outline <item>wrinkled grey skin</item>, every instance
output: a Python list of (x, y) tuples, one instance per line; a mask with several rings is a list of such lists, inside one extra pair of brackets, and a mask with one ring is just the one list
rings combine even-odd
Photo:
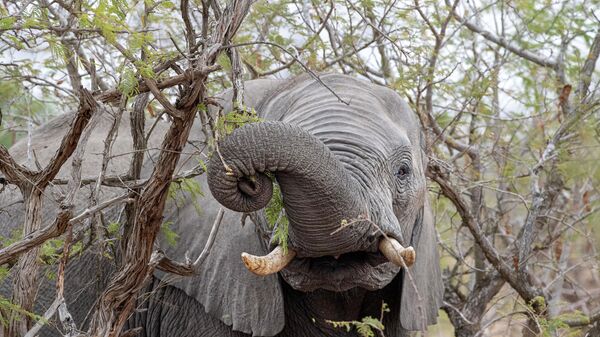
[[(128, 328), (143, 327), (142, 336), (355, 336), (356, 332), (333, 327), (324, 320), (343, 321), (358, 320), (366, 316), (379, 317), (383, 300), (392, 310), (384, 315), (387, 337), (404, 336), (407, 330), (419, 330), (435, 322), (442, 295), (442, 287), (432, 219), (426, 195), (425, 176), (426, 158), (422, 150), (419, 124), (406, 104), (391, 90), (346, 76), (330, 74), (321, 76), (322, 80), (350, 105), (345, 105), (320, 84), (306, 75), (292, 81), (260, 80), (245, 82), (246, 105), (255, 108), (266, 122), (244, 126), (220, 143), (220, 153), (234, 174), (225, 176), (222, 162), (216, 156), (209, 162), (209, 173), (197, 179), (206, 196), (197, 200), (190, 198), (168, 205), (164, 218), (179, 235), (177, 246), (160, 245), (172, 259), (183, 260), (186, 255), (194, 259), (202, 249), (221, 203), (234, 211), (255, 212), (256, 225), (249, 221), (241, 227), (241, 213), (227, 210), (213, 247), (198, 276), (183, 278), (158, 272), (128, 323)], [(299, 254), (289, 266), (278, 274), (260, 277), (247, 272), (240, 258), (241, 251), (264, 256), (275, 246), (261, 210), (271, 195), (266, 171), (274, 175), (281, 188), (290, 225), (289, 246)], [(69, 264), (70, 282), (83, 291), (84, 295), (67, 294), (71, 309), (80, 327), (97, 293), (107, 279), (98, 270), (114, 268), (108, 262), (90, 254)], [(415, 249), (417, 258), (410, 270), (413, 281), (376, 251), (382, 232)], [(38, 131), (33, 138), (34, 149), (42, 165), (49, 159), (69, 118), (61, 117)], [(85, 178), (97, 175), (102, 147), (110, 122), (106, 117), (97, 129), (88, 146), (84, 168)], [(125, 153), (130, 147), (128, 116), (124, 116), (114, 153)], [(15, 205), (9, 213), (0, 213), (3, 236), (22, 218)], [(126, 173), (130, 156), (121, 156), (111, 161), (111, 174)], [(187, 153), (191, 153), (202, 139), (199, 127), (195, 126)], [(156, 147), (167, 126), (160, 122), (148, 147)], [(47, 306), (53, 300), (52, 286), (46, 283), (40, 292)], [(0, 207), (15, 200), (13, 188), (0, 195)], [(26, 144), (22, 142), (10, 150), (20, 158), (26, 158)], [(180, 161), (182, 169), (192, 167), (198, 160), (185, 154)], [(226, 112), (230, 110), (230, 92), (222, 96)], [(350, 221), (352, 225), (336, 232), (342, 220)], [(151, 173), (151, 157), (143, 170), (146, 177)], [(102, 197), (107, 198), (119, 192), (107, 188)], [(83, 188), (80, 197), (83, 201), (90, 190)], [(70, 169), (64, 169), (60, 176), (67, 177)], [(81, 272), (89, 267), (97, 272)], [(356, 220), (367, 216), (371, 221)]]

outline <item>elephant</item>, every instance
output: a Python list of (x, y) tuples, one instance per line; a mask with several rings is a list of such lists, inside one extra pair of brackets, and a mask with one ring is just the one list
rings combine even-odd
[[(178, 277), (157, 270), (145, 289), (124, 329), (141, 327), (138, 336), (357, 336), (357, 330), (339, 322), (359, 322), (366, 316), (382, 318), (386, 337), (405, 336), (436, 322), (443, 291), (432, 211), (428, 200), (425, 174), (427, 163), (423, 134), (418, 118), (394, 90), (346, 75), (330, 73), (317, 76), (302, 75), (292, 79), (259, 79), (244, 82), (244, 104), (256, 111), (261, 121), (244, 125), (219, 140), (217, 149), (208, 162), (206, 174), (194, 178), (204, 196), (175, 198), (165, 208), (164, 221), (178, 237), (174, 246), (161, 239), (160, 248), (171, 258), (177, 260), (197, 256), (204, 247), (219, 210), (224, 207), (221, 225), (208, 255), (194, 277)], [(107, 277), (84, 269), (113, 268), (112, 263), (92, 254), (85, 254), (68, 265), (66, 287), (80, 287), (84, 295), (67, 294), (67, 302), (80, 327)], [(32, 134), (30, 145), (42, 165), (49, 160), (73, 115), (66, 114), (50, 122)], [(90, 136), (83, 162), (84, 177), (98, 173), (105, 136), (112, 120), (105, 116)], [(286, 248), (275, 237), (264, 210), (273, 194), (275, 183), (281, 196), (287, 222)], [(123, 174), (129, 167), (131, 141), (127, 111), (121, 121), (114, 150), (124, 154), (111, 160), (108, 174)], [(197, 162), (197, 144), (205, 140), (198, 120), (179, 164), (181, 170)], [(3, 235), (23, 217), (13, 204), (10, 211), (0, 213)], [(167, 122), (157, 121), (148, 143), (148, 149), (157, 148), (167, 128)], [(11, 154), (26, 163), (27, 139), (11, 147)], [(0, 196), (0, 206), (14, 203), (16, 192), (8, 186)], [(230, 89), (217, 97), (225, 112), (232, 110)], [(142, 171), (145, 178), (151, 173), (153, 154), (149, 151)], [(52, 298), (52, 282), (44, 282), (40, 294), (47, 300)], [(77, 200), (88, 200), (90, 189), (82, 188)], [(118, 188), (106, 188), (103, 196), (116, 195)], [(46, 328), (41, 334), (56, 335), (56, 329)], [(68, 162), (59, 175), (68, 178)], [(48, 210), (44, 217), (51, 220), (56, 211)], [(85, 279), (91, 273), (97, 280)]]

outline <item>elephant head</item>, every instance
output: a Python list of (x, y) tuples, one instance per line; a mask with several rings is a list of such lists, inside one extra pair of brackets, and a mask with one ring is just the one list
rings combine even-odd
[[(322, 84), (308, 77), (301, 77), (276, 90), (258, 104), (256, 109), (267, 122), (245, 125), (218, 144), (219, 155), (214, 155), (208, 166), (208, 183), (213, 197), (227, 208), (245, 213), (258, 211), (267, 205), (273, 190), (270, 175), (274, 176), (280, 187), (287, 216), (289, 220), (288, 253), (284, 254), (268, 236), (265, 247), (273, 251), (266, 257), (244, 256), (247, 265), (258, 264), (259, 273), (279, 272), (285, 281), (297, 291), (308, 292), (322, 289), (340, 292), (359, 287), (373, 291), (383, 288), (407, 271), (410, 275), (398, 283), (397, 296), (401, 296), (400, 321), (405, 329), (417, 330), (435, 321), (441, 298), (442, 287), (432, 218), (427, 199), (425, 172), (427, 160), (422, 147), (422, 135), (418, 122), (408, 106), (393, 91), (345, 76), (329, 74), (321, 77)], [(416, 249), (416, 262), (402, 273), (400, 254), (409, 266), (414, 255), (409, 245)], [(346, 102), (340, 101), (328, 88)], [(402, 245), (408, 248), (402, 253)]]
[[(427, 198), (425, 175), (427, 161), (423, 150), (419, 124), (407, 105), (391, 90), (346, 76), (330, 74), (320, 77), (322, 84), (304, 75), (292, 81), (256, 80), (245, 83), (246, 104), (256, 109), (265, 122), (244, 126), (221, 141), (208, 166), (208, 174), (196, 178), (201, 190), (211, 189), (212, 197), (198, 199), (187, 197), (165, 208), (165, 219), (179, 235), (177, 245), (163, 245), (166, 254), (178, 260), (201, 253), (208, 239), (212, 221), (222, 204), (235, 211), (225, 211), (212, 248), (197, 275), (180, 279), (156, 270), (155, 276), (179, 289), (157, 285), (162, 295), (145, 303), (147, 310), (136, 311), (130, 322), (135, 327), (142, 325), (156, 335), (246, 336), (233, 330), (256, 336), (297, 336), (293, 330), (310, 326), (310, 316), (296, 317), (304, 309), (290, 311), (300, 294), (312, 298), (334, 294), (344, 306), (354, 294), (367, 292), (378, 300), (382, 297), (393, 305), (386, 317), (386, 336), (399, 336), (401, 329), (418, 330), (435, 321), (442, 296), (442, 288), (433, 222)], [(280, 187), (289, 223), (288, 254), (284, 254), (272, 238), (261, 213), (256, 214), (256, 226), (239, 226), (241, 213), (260, 211), (272, 196), (272, 181), (268, 176), (274, 177)], [(65, 114), (34, 132), (31, 144), (42, 165), (49, 161), (72, 117)], [(112, 127), (112, 118), (101, 119), (89, 141), (82, 171), (96, 173), (106, 134)], [(77, 289), (90, 282), (89, 259), (70, 262), (76, 276), (67, 279), (69, 289)], [(131, 153), (128, 118), (123, 118), (114, 148)], [(192, 133), (198, 139), (192, 139), (180, 166), (193, 165), (194, 142), (204, 142), (200, 126), (196, 124)], [(148, 144), (148, 148), (157, 148), (168, 126), (159, 122), (146, 127), (154, 130)], [(68, 305), (82, 316), (94, 300), (83, 301), (73, 293)], [(112, 161), (108, 171), (119, 174), (128, 170), (129, 158), (121, 156)], [(14, 206), (14, 210), (0, 213), (0, 224), (16, 224), (22, 215)], [(29, 142), (20, 140), (10, 151), (24, 162)], [(264, 268), (257, 266), (260, 276), (248, 272), (240, 256), (244, 252), (255, 256), (245, 255), (247, 266), (255, 262), (271, 265)], [(19, 199), (16, 191), (0, 193), (0, 204), (9, 204)], [(142, 176), (147, 177), (154, 168), (151, 156), (144, 165)], [(89, 191), (81, 188), (80, 207), (86, 207)], [(43, 300), (55, 291), (48, 283), (41, 292)], [(120, 211), (116, 209), (106, 214), (108, 218), (117, 217)], [(6, 282), (0, 285), (0, 293), (7, 293)], [(224, 93), (224, 102), (231, 101), (231, 93)], [(62, 170), (60, 177), (68, 177), (68, 170)], [(0, 226), (6, 236), (10, 227)], [(53, 208), (49, 206), (45, 214), (52, 215)], [(116, 188), (106, 193), (122, 193)], [(289, 323), (291, 311), (295, 322)]]

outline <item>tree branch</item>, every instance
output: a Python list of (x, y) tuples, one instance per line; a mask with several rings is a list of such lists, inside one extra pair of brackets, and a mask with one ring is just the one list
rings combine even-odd
[(575, 97), (577, 97), (582, 103), (585, 102), (585, 99), (588, 94), (588, 90), (592, 79), (592, 75), (595, 68), (596, 63), (600, 55), (600, 27), (597, 31), (589, 52), (583, 66), (580, 71), (579, 80), (575, 93)]
[(224, 213), (223, 208), (220, 208), (214, 221), (208, 238), (202, 251), (198, 257), (194, 262), (188, 261), (181, 263), (170, 259), (163, 254), (161, 256), (157, 268), (163, 271), (183, 276), (190, 276), (197, 273), (199, 268), (207, 257), (209, 252), (213, 245), (218, 231), (221, 224)]
[[(456, 20), (467, 27), (471, 31), (480, 35), (489, 41), (494, 43), (502, 47), (523, 58), (539, 65), (543, 67), (547, 67), (556, 70), (558, 66), (558, 62), (521, 48), (513, 43), (488, 31), (466, 19), (463, 19), (453, 8), (452, 13)], [(445, 1), (448, 5), (448, 0)]]
[[(532, 286), (527, 280), (527, 276), (514, 270), (505, 262), (506, 258), (500, 256), (496, 250), (485, 236), (469, 209), (467, 203), (457, 191), (457, 188), (453, 186), (447, 174), (441, 166), (434, 161), (428, 166), (427, 176), (435, 181), (441, 189), (443, 195), (447, 197), (454, 205), (462, 219), (462, 224), (467, 227), (489, 262), (500, 274), (517, 292), (527, 303), (531, 303), (536, 296), (542, 295), (541, 290)], [(537, 310), (542, 308), (533, 308)]]
[(24, 238), (4, 248), (0, 249), (0, 265), (7, 263), (24, 253), (35, 247), (40, 245), (50, 239), (60, 236), (65, 232), (69, 225), (74, 225), (104, 209), (119, 202), (128, 201), (129, 195), (128, 193), (107, 200), (91, 208), (85, 210), (76, 216), (72, 217), (72, 211), (69, 209), (62, 210), (57, 216), (53, 222), (45, 227), (30, 233)]
[[(156, 88), (160, 90), (172, 87), (178, 85), (195, 78), (199, 78), (207, 74), (218, 70), (222, 67), (216, 64), (215, 65), (207, 66), (191, 70), (187, 70), (184, 74), (178, 75), (156, 82)], [(118, 102), (121, 98), (122, 93), (117, 89), (113, 89), (104, 92), (96, 96), (97, 100), (104, 103), (113, 103)], [(143, 93), (150, 92), (151, 90), (143, 79), (138, 82), (138, 92)]]

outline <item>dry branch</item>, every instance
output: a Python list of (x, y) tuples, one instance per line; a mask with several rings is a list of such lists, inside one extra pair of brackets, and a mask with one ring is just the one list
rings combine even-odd
[(196, 67), (199, 71), (192, 71), (194, 78), (185, 77), (181, 80), (187, 80), (186, 89), (175, 108), (178, 110), (179, 118), (174, 118), (171, 126), (165, 135), (154, 171), (141, 193), (129, 237), (124, 239), (133, 244), (127, 245), (123, 254), (121, 266), (112, 279), (99, 300), (96, 312), (91, 321), (89, 332), (92, 336), (115, 336), (119, 335), (127, 317), (133, 308), (137, 295), (159, 261), (153, 253), (153, 245), (160, 228), (164, 206), (167, 198), (169, 185), (181, 152), (186, 144), (196, 113), (198, 103), (203, 101), (206, 96), (205, 81), (210, 70), (217, 69), (214, 65), (223, 45), (228, 44), (234, 35), (248, 11), (252, 1), (233, 1), (220, 15), (211, 39), (202, 52)]
[[(30, 175), (30, 172), (17, 165), (4, 148), (0, 149), (0, 160), (3, 164), (0, 169), (12, 182), (18, 186), (24, 199), (25, 206), (24, 237), (40, 229), (42, 220), (43, 200), (43, 193), (49, 183), (58, 173), (62, 166), (76, 149), (80, 137), (97, 106), (96, 102), (87, 90), (80, 88), (80, 97), (79, 108), (70, 128), (62, 139), (61, 145), (47, 166), (39, 172)], [(39, 267), (37, 263), (40, 247), (34, 245), (24, 254), (20, 258), (15, 268), (16, 274), (14, 281), (12, 302), (19, 306), (24, 310), (31, 312), (35, 298), (35, 291), (39, 282), (38, 277)], [(17, 336), (24, 335), (29, 329), (31, 325), (31, 318), (16, 313), (11, 319), (8, 332), (9, 336)], [(69, 215), (63, 215), (58, 221), (64, 221)]]
[(171, 260), (163, 254), (162, 254), (158, 264), (157, 268), (163, 271), (182, 276), (189, 276), (197, 273), (199, 268), (208, 255), (208, 254), (214, 243), (218, 231), (221, 224), (224, 213), (224, 209), (220, 208), (214, 221), (207, 241), (202, 251), (196, 260), (192, 264), (190, 260), (183, 263)]
[[(182, 74), (173, 76), (156, 82), (156, 88), (160, 90), (172, 87), (186, 82), (196, 78), (200, 78), (205, 75), (220, 69), (220, 65), (213, 65), (202, 68), (196, 68), (192, 70), (188, 70)], [(99, 102), (108, 103), (113, 103), (117, 102), (121, 99), (122, 93), (119, 89), (111, 89), (96, 96), (96, 98)], [(138, 82), (138, 92), (143, 93), (150, 92), (151, 90), (143, 79)]]
[(462, 224), (467, 227), (478, 245), (482, 250), (487, 259), (491, 264), (502, 276), (519, 294), (528, 304), (537, 296), (541, 296), (542, 294), (540, 289), (534, 287), (527, 281), (528, 277), (524, 272), (517, 272), (506, 263), (506, 258), (501, 256), (484, 234), (476, 220), (471, 213), (467, 204), (456, 187), (452, 185), (447, 174), (443, 168), (436, 163), (432, 163), (428, 168), (427, 176), (435, 181), (439, 186), (444, 196), (448, 198), (455, 206), (462, 219)]
[(587, 101), (588, 90), (592, 79), (592, 74), (596, 66), (597, 61), (600, 55), (600, 27), (597, 31), (589, 51), (588, 56), (580, 70), (579, 78), (579, 82), (577, 88), (575, 92), (575, 97), (583, 103)]
[(42, 244), (48, 240), (62, 235), (70, 225), (74, 225), (104, 209), (123, 201), (128, 201), (129, 194), (128, 193), (115, 197), (98, 204), (94, 207), (85, 210), (77, 216), (72, 217), (72, 211), (69, 209), (62, 210), (57, 216), (53, 222), (45, 227), (30, 233), (22, 239), (4, 248), (0, 249), (0, 265), (11, 262), (15, 258), (33, 248)]
[[(452, 10), (452, 14), (456, 19), (458, 21), (465, 26), (471, 31), (480, 35), (489, 41), (494, 43), (500, 46), (525, 59), (541, 66), (551, 68), (555, 70), (558, 68), (558, 64), (556, 60), (551, 59), (535, 53), (520, 47), (502, 37), (500, 37), (488, 31), (466, 19), (462, 18), (456, 11), (454, 7)], [(446, 0), (446, 4), (450, 7), (448, 0)]]

